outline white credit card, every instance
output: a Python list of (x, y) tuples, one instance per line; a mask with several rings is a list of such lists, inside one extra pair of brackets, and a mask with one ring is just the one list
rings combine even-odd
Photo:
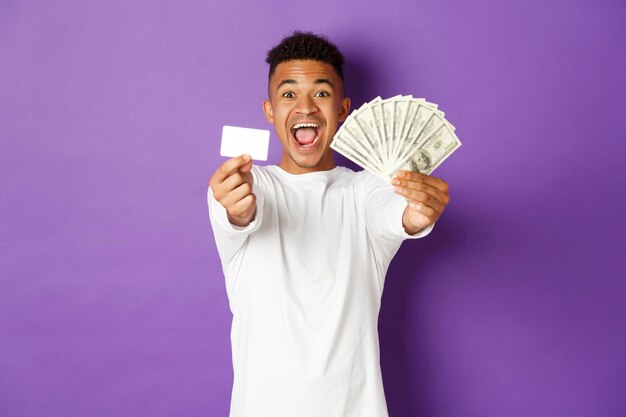
[(221, 156), (234, 157), (246, 154), (250, 155), (253, 160), (267, 160), (270, 134), (269, 130), (248, 128), (229, 126), (223, 126), (220, 153)]

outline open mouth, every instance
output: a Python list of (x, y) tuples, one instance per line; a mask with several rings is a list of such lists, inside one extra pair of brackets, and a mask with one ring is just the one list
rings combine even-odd
[(291, 129), (292, 134), (298, 144), (300, 148), (311, 148), (315, 146), (318, 142), (320, 137), (319, 133), (320, 129), (320, 124), (313, 122), (296, 123)]

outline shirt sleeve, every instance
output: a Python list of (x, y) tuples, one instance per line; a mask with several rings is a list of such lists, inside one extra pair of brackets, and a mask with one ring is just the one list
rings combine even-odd
[(208, 188), (207, 197), (209, 216), (213, 231), (217, 248), (219, 253), (223, 269), (225, 272), (228, 265), (236, 254), (242, 249), (249, 236), (261, 226), (263, 215), (263, 194), (257, 185), (256, 177), (255, 179), (253, 189), (256, 199), (256, 213), (253, 221), (245, 227), (241, 227), (231, 224), (228, 219), (226, 209), (214, 198), (213, 193), (210, 187)]
[(412, 235), (407, 234), (403, 226), (402, 219), (407, 203), (403, 197), (395, 193), (391, 185), (370, 173), (364, 172), (361, 192), (363, 196), (363, 200), (366, 224), (372, 244), (378, 255), (385, 261), (390, 261), (403, 240), (425, 237), (433, 230), (433, 224)]

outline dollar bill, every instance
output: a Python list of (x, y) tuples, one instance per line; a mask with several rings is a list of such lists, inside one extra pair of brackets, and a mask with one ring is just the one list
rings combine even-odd
[(403, 99), (404, 96), (399, 95), (385, 100), (381, 100), (378, 105), (380, 109), (379, 115), (379, 119), (381, 127), (381, 134), (383, 135), (382, 144), (383, 149), (385, 166), (389, 166), (391, 162), (391, 154), (390, 150), (392, 144), (397, 137), (396, 131), (399, 130), (395, 125), (396, 115), (396, 103)]
[(390, 180), (398, 169), (406, 169), (429, 174), (462, 145), (455, 133), (455, 128), (445, 117), (445, 113), (438, 108), (437, 104), (432, 103), (423, 98), (415, 98), (409, 95), (399, 95), (386, 99), (378, 97), (364, 104), (350, 114), (338, 130), (331, 144), (332, 149), (381, 178)]
[(394, 160), (397, 166), (399, 161), (405, 161), (415, 148), (419, 146), (421, 141), (432, 132), (439, 121), (438, 116), (433, 108), (419, 101), (414, 101), (411, 105), (410, 119), (406, 121), (408, 124), (407, 129), (407, 134), (404, 138), (400, 138), (397, 142), (397, 147), (394, 156)]
[(369, 146), (371, 151), (376, 157), (376, 161), (382, 166), (384, 166), (384, 156), (382, 150), (382, 144), (383, 140), (378, 119), (379, 105), (380, 100), (377, 98), (364, 108), (363, 107), (360, 111), (353, 115), (351, 126), (347, 126), (346, 129), (353, 127), (353, 132), (357, 136), (361, 136)]
[(429, 137), (425, 142), (422, 147), (416, 149), (410, 156), (398, 169), (402, 169), (419, 172), (428, 175), (431, 173), (461, 145), (461, 143), (449, 125), (444, 123), (439, 126)]
[(365, 168), (366, 166), (372, 170), (383, 172), (383, 167), (376, 156), (368, 146), (367, 142), (362, 140), (359, 132), (353, 133), (351, 129), (345, 129), (336, 135), (330, 147), (335, 150), (334, 144), (342, 149), (337, 149), (341, 154), (343, 149), (347, 149), (351, 150), (350, 160), (358, 157), (359, 161), (354, 161)]
[(365, 155), (357, 151), (353, 148), (348, 147), (345, 142), (343, 142), (340, 140), (335, 140), (331, 143), (330, 147), (340, 153), (348, 159), (360, 166), (369, 171), (378, 177), (384, 180), (388, 181), (388, 175), (380, 171), (375, 165), (371, 164)]

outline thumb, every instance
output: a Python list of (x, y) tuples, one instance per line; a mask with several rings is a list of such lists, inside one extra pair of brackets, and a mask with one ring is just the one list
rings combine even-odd
[(242, 173), (249, 173), (251, 170), (253, 163), (253, 161), (249, 155), (244, 155), (244, 160), (247, 159), (249, 160), (239, 167), (239, 171)]

